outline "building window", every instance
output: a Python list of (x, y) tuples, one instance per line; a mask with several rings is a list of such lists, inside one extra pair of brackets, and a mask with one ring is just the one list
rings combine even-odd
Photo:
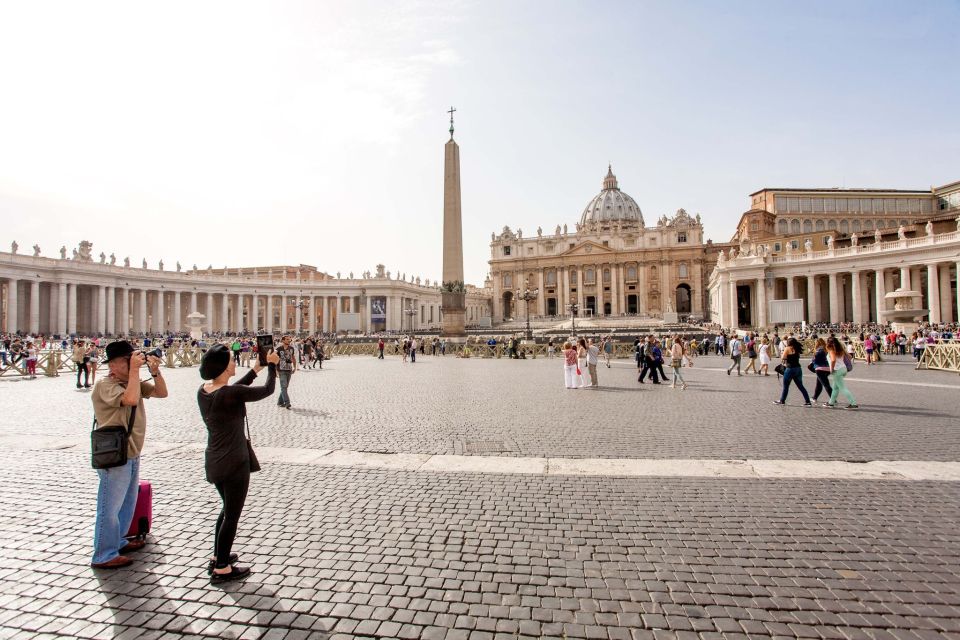
[(812, 233), (813, 231), (813, 225), (811, 220), (807, 219), (808, 220), (804, 220), (803, 227), (803, 232), (806, 233)]
[(790, 242), (790, 246), (792, 250), (798, 250), (799, 248), (799, 240), (791, 240)]
[(593, 269), (587, 269), (585, 272), (585, 284), (593, 284), (595, 281), (595, 273)]
[(837, 228), (837, 224), (836, 220), (829, 220), (827, 224), (827, 228), (830, 230), (836, 230)]
[(603, 272), (603, 282), (606, 283), (610, 283), (611, 281), (611, 273), (609, 269), (604, 269)]
[(556, 271), (551, 270), (547, 272), (546, 277), (546, 281), (548, 285), (556, 285)]
[(609, 241), (605, 240), (602, 243), (604, 247), (609, 247)]
[(681, 278), (688, 278), (688, 267), (686, 263), (680, 263), (678, 267), (678, 276)]
[(823, 245), (828, 246), (829, 244), (829, 238), (832, 236), (823, 236), (822, 239)]
[(576, 270), (572, 270), (571, 269), (569, 279), (570, 277), (570, 284), (575, 286), (577, 283), (577, 272)]
[(534, 248), (535, 247), (531, 246), (529, 247), (528, 248), (528, 254), (531, 255), (534, 253)]
[(790, 229), (791, 233), (799, 234), (801, 231), (800, 221), (797, 219), (792, 219), (790, 225)]
[(686, 243), (687, 241), (687, 237), (685, 232), (679, 232), (677, 236), (677, 242), (680, 243)]
[(569, 249), (574, 249), (576, 245), (576, 243), (569, 243)]
[(511, 247), (509, 246), (504, 246), (503, 249), (503, 255), (506, 256), (510, 256), (511, 254)]
[(788, 222), (785, 220), (778, 220), (778, 233), (783, 234), (788, 234)]
[(502, 279), (503, 283), (503, 289), (510, 289), (513, 287), (512, 274), (504, 274)]
[(637, 268), (634, 266), (629, 266), (627, 269), (627, 280), (632, 282), (637, 280)]
[(844, 234), (850, 233), (849, 232), (849, 225), (848, 221), (844, 219), (845, 220), (841, 220), (840, 225), (840, 232)]
[(822, 231), (825, 229), (825, 225), (823, 220), (817, 220), (815, 223), (815, 227), (817, 231)]
[(776, 242), (774, 245), (774, 251), (777, 252), (778, 252), (782, 251), (782, 246), (780, 242)]
[(759, 226), (758, 222), (754, 221), (753, 223), (752, 221), (750, 227), (751, 231), (758, 231), (759, 227)]

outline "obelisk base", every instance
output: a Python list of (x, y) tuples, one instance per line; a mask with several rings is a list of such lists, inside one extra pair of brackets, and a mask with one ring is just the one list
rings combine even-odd
[(466, 319), (465, 298), (465, 293), (443, 292), (441, 295), (441, 311), (442, 315), (440, 336), (446, 338), (466, 338), (465, 323)]

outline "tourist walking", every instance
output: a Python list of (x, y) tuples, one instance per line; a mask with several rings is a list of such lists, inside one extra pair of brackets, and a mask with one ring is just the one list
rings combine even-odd
[(769, 366), (771, 362), (769, 338), (763, 337), (758, 350), (760, 365), (760, 373), (766, 376), (769, 376)]
[(863, 344), (866, 356), (866, 362), (868, 366), (873, 365), (873, 357), (877, 342), (872, 334), (867, 334), (863, 340)]
[(852, 393), (846, 386), (845, 377), (852, 368), (852, 361), (841, 342), (832, 336), (827, 342), (826, 349), (829, 356), (829, 368), (832, 378), (833, 387), (829, 402), (826, 406), (834, 408), (840, 393), (844, 394), (848, 400), (847, 409), (857, 409), (858, 406)]
[(197, 396), (200, 413), (208, 432), (205, 460), (206, 480), (214, 485), (223, 504), (214, 529), (213, 556), (207, 565), (211, 583), (215, 584), (244, 578), (250, 574), (250, 568), (236, 565), (238, 557), (231, 552), (249, 486), (251, 469), (250, 447), (245, 428), (247, 402), (254, 402), (270, 396), (274, 392), (277, 374), (276, 368), (280, 361), (278, 353), (267, 354), (268, 378), (263, 386), (250, 386), (264, 366), (257, 359), (251, 370), (233, 385), (228, 382), (236, 372), (236, 363), (226, 345), (215, 345), (204, 354), (200, 368), (200, 377), (208, 382), (200, 386)]
[(577, 341), (578, 368), (581, 373), (581, 385), (585, 387), (588, 386), (587, 379), (588, 374), (586, 360), (587, 352), (587, 348), (585, 339), (581, 337)]
[(790, 385), (792, 381), (799, 389), (804, 399), (804, 406), (808, 407), (812, 406), (808, 393), (802, 382), (802, 368), (800, 364), (800, 357), (803, 351), (802, 345), (794, 338), (790, 337), (785, 341), (785, 345), (781, 351), (781, 363), (784, 368), (781, 395), (779, 401), (773, 401), (777, 405), (784, 405), (786, 401)]
[(77, 340), (74, 345), (72, 355), (72, 359), (76, 367), (77, 373), (77, 378), (76, 387), (81, 389), (81, 384), (80, 380), (82, 374), (84, 379), (83, 388), (88, 388), (91, 386), (89, 380), (88, 358), (86, 354), (86, 349), (83, 340)]
[(242, 345), (239, 338), (235, 338), (232, 343), (231, 347), (235, 363), (239, 365), (240, 363), (240, 356)]
[(598, 388), (598, 383), (597, 368), (599, 361), (599, 348), (594, 344), (593, 339), (589, 339), (587, 344), (586, 351), (586, 362), (591, 382), (589, 386), (592, 388)]
[(825, 392), (828, 399), (831, 396), (833, 391), (829, 378), (831, 369), (826, 349), (827, 343), (823, 338), (818, 338), (815, 342), (815, 351), (812, 362), (808, 366), (816, 376), (817, 381), (812, 398), (812, 402), (817, 402), (821, 392)]
[(38, 349), (35, 343), (29, 340), (26, 345), (26, 357), (25, 361), (26, 369), (29, 379), (36, 379), (36, 370), (38, 358)]
[(643, 364), (638, 378), (638, 382), (643, 383), (646, 376), (649, 372), (653, 384), (660, 384), (657, 369), (656, 362), (653, 349), (654, 349), (653, 337), (649, 336), (646, 342), (641, 342), (639, 346), (640, 352), (640, 360)]
[(418, 346), (417, 338), (411, 337), (409, 348), (410, 362), (415, 364), (416, 360), (416, 354)]
[(752, 371), (759, 376), (759, 372), (756, 367), (756, 363), (758, 355), (756, 347), (757, 347), (757, 338), (755, 334), (752, 334), (747, 337), (747, 342), (745, 346), (748, 359), (748, 364), (744, 370), (744, 374)]
[(553, 358), (555, 354), (554, 340), (550, 338), (547, 345), (547, 358)]
[(88, 348), (85, 353), (87, 361), (87, 365), (90, 377), (90, 384), (95, 386), (96, 382), (97, 369), (99, 362), (99, 349), (96, 342), (91, 341)]
[(580, 369), (578, 365), (578, 356), (577, 351), (569, 341), (563, 343), (564, 372), (565, 388), (570, 389), (576, 389), (581, 387), (583, 383)]
[[(160, 370), (160, 360), (152, 355), (145, 358), (143, 353), (135, 350), (129, 342), (122, 340), (109, 344), (105, 350), (109, 374), (98, 382), (92, 393), (92, 403), (98, 428), (117, 426), (127, 428), (129, 432), (126, 464), (97, 470), (99, 481), (91, 567), (98, 569), (113, 569), (129, 565), (133, 561), (125, 554), (141, 549), (146, 543), (142, 540), (126, 541), (124, 537), (132, 525), (139, 489), (140, 456), (144, 443), (147, 423), (143, 400), (147, 398), (165, 398), (169, 394)], [(140, 367), (146, 362), (153, 382), (140, 381)]]
[(688, 386), (682, 376), (681, 370), (683, 365), (683, 361), (685, 353), (685, 349), (683, 341), (679, 334), (674, 336), (673, 342), (671, 348), (671, 365), (673, 369), (673, 376), (671, 388), (676, 388), (678, 380), (681, 385), (681, 390), (685, 390)]
[(668, 378), (663, 368), (664, 360), (663, 346), (661, 340), (655, 340), (653, 349), (654, 361), (656, 367), (659, 373), (661, 381), (664, 381)]
[(733, 335), (729, 344), (730, 356), (732, 361), (726, 372), (728, 376), (735, 367), (739, 376), (742, 376), (740, 368), (742, 353), (741, 355), (742, 341), (735, 335)]
[(384, 360), (384, 353), (385, 343), (382, 337), (378, 341), (377, 345), (378, 355), (378, 359)]
[(290, 335), (284, 335), (280, 346), (276, 351), (278, 358), (277, 367), (280, 385), (280, 392), (278, 400), (278, 406), (288, 409), (292, 409), (288, 391), (290, 380), (297, 369), (296, 354), (294, 349), (291, 344), (292, 340)]
[(606, 365), (607, 368), (611, 368), (611, 360), (613, 352), (613, 342), (609, 337), (605, 337), (602, 342), (602, 349)]

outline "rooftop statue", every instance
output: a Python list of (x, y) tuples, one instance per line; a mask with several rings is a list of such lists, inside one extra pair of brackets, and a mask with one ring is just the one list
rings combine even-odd
[(904, 225), (900, 225), (898, 229), (898, 239), (902, 241), (902, 240), (906, 240), (905, 229)]
[(855, 231), (851, 236), (850, 241), (851, 239), (851, 246), (855, 248), (858, 244), (859, 237), (857, 233)]
[(83, 261), (92, 261), (92, 253), (93, 243), (84, 240), (79, 243), (79, 259)]
[(875, 243), (880, 243), (882, 240), (882, 233), (879, 228), (875, 230), (874, 235), (874, 239)]
[(100, 260), (100, 264), (105, 264), (106, 262), (106, 254), (103, 252), (102, 251), (99, 255)]
[(162, 259), (161, 259), (158, 264), (158, 267), (160, 271), (163, 271), (164, 269), (164, 264)]
[(111, 253), (109, 257), (110, 259), (110, 263), (111, 265), (115, 265), (116, 263), (116, 258), (115, 253)]
[(538, 237), (542, 237), (542, 227), (538, 226), (537, 231), (537, 235)]
[(33, 256), (36, 257), (40, 256), (40, 248), (38, 244), (33, 245)]
[(177, 272), (181, 272), (182, 268), (181, 264), (178, 260), (176, 263), (176, 270)]
[(808, 238), (807, 238), (804, 243), (805, 250), (807, 253), (811, 253), (813, 248), (812, 245), (812, 241)]
[(67, 258), (66, 257), (67, 250), (65, 246), (60, 247), (60, 256), (62, 260)]
[(130, 260), (129, 256), (128, 256), (124, 258), (124, 266), (126, 267), (130, 267)]
[(143, 269), (147, 269), (148, 267), (146, 259), (144, 258), (142, 261), (142, 267)]
[[(558, 224), (556, 227), (556, 229), (555, 234), (559, 236), (561, 232), (561, 226)], [(958, 218), (958, 226), (960, 226), (960, 218)]]
[(928, 221), (925, 226), (926, 235), (928, 236), (932, 236), (933, 234), (933, 226), (932, 221)]
[(829, 250), (833, 250), (834, 246), (834, 239), (832, 235), (827, 237), (827, 246)]
[(18, 250), (19, 246), (17, 242), (13, 241), (11, 244), (11, 252), (12, 254), (16, 254)]
[(383, 264), (380, 264), (376, 265), (376, 277), (379, 278), (383, 278), (385, 274), (385, 267)]

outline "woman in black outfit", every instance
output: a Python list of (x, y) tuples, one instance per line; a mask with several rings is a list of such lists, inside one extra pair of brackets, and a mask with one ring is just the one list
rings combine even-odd
[(263, 366), (258, 363), (235, 384), (228, 384), (236, 369), (236, 364), (227, 345), (217, 344), (204, 353), (200, 368), (201, 378), (209, 381), (198, 389), (198, 402), (201, 414), (208, 430), (208, 441), (205, 457), (206, 480), (214, 484), (224, 504), (216, 522), (214, 542), (214, 557), (207, 568), (213, 584), (244, 578), (251, 572), (249, 568), (235, 565), (237, 558), (231, 551), (240, 517), (248, 490), (250, 475), (250, 462), (245, 431), (246, 402), (253, 402), (270, 396), (275, 390), (277, 354), (272, 352), (267, 355), (268, 377), (266, 384), (259, 387), (250, 386)]
[(794, 338), (790, 338), (786, 341), (786, 345), (781, 354), (781, 362), (785, 368), (783, 376), (783, 385), (781, 395), (779, 401), (773, 401), (777, 405), (784, 405), (786, 400), (791, 382), (794, 382), (799, 389), (804, 399), (804, 406), (808, 408), (812, 406), (808, 393), (803, 384), (802, 379), (802, 368), (800, 364), (800, 357), (803, 351), (802, 345)]

